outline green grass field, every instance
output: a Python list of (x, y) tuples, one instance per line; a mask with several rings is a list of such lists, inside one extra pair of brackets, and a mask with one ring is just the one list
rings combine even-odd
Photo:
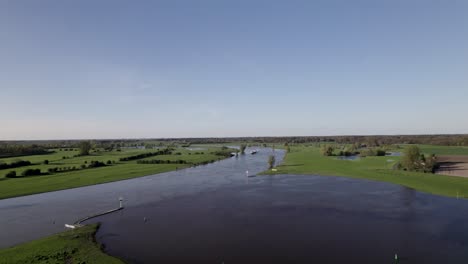
[[(335, 157), (326, 157), (320, 154), (319, 148), (311, 146), (307, 147), (301, 146), (293, 146), (290, 153), (287, 154), (283, 163), (276, 168), (277, 172), (264, 172), (267, 174), (309, 174), (353, 177), (388, 182), (403, 185), (421, 191), (439, 195), (455, 197), (468, 197), (468, 179), (466, 178), (439, 175), (435, 174), (410, 172), (392, 169), (393, 166), (401, 157), (390, 156), (378, 157), (367, 157), (356, 160), (340, 160)], [(423, 152), (450, 155), (459, 155), (464, 153), (468, 154), (463, 148), (454, 147), (448, 147), (428, 146), (425, 145), (421, 147)], [(454, 152), (449, 150), (453, 148)]]
[[(109, 152), (101, 151), (93, 152), (90, 156), (72, 157), (79, 153), (76, 151), (61, 151), (57, 149), (55, 153), (44, 155), (37, 155), (12, 158), (0, 159), (0, 162), (10, 163), (18, 159), (31, 161), (38, 164), (17, 168), (0, 170), (0, 199), (45, 192), (85, 186), (127, 179), (170, 171), (188, 167), (193, 165), (187, 164), (137, 164), (137, 160), (124, 162), (120, 162), (119, 158), (138, 154), (142, 153), (156, 151), (151, 149), (147, 150), (135, 149), (122, 149), (122, 151), (113, 151)], [(176, 160), (180, 159), (188, 162), (197, 163), (215, 160), (222, 158), (211, 153), (222, 148), (211, 146), (205, 150), (197, 150), (191, 151), (184, 148), (178, 148), (174, 150), (172, 155), (165, 155), (150, 157), (145, 159), (150, 160), (154, 159), (169, 160)], [(19, 176), (26, 169), (37, 168), (44, 172), (53, 167), (79, 167), (84, 164), (89, 164), (92, 160), (97, 161), (106, 162), (110, 160), (117, 163), (104, 167), (63, 172), (58, 172), (53, 174), (47, 175), (12, 178), (7, 178), (3, 176), (10, 171), (15, 170)], [(45, 159), (50, 160), (48, 165), (42, 164)], [(62, 159), (63, 156), (71, 158)], [(178, 151), (181, 155), (175, 155)]]
[(468, 155), (468, 147), (460, 146), (444, 146), (424, 145), (418, 145), (418, 146), (423, 153), (441, 155)]
[(94, 235), (98, 228), (98, 224), (89, 225), (73, 230), (68, 231), (13, 247), (0, 250), (0, 264), (19, 264), (30, 263), (41, 264), (64, 263), (82, 263), (91, 264), (95, 263), (118, 264), (123, 264), (124, 262), (118, 259), (105, 254), (101, 251), (100, 247), (95, 241)]

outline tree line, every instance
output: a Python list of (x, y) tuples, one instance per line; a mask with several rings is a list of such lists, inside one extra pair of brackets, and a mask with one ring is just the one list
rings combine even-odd
[(0, 144), (0, 158), (14, 157), (21, 156), (34, 155), (47, 154), (51, 153), (50, 151), (42, 146), (36, 145), (35, 144), (31, 145), (20, 145), (12, 143), (2, 143), (4, 144)]
[(172, 154), (172, 151), (169, 149), (168, 148), (154, 152), (149, 152), (131, 156), (124, 157), (119, 159), (121, 161), (129, 161), (141, 159), (154, 156), (163, 155), (168, 155)]
[(9, 164), (5, 163), (0, 163), (0, 170), (5, 169), (15, 168), (20, 167), (32, 165), (33, 164), (29, 161), (20, 160), (16, 161), (15, 161)]

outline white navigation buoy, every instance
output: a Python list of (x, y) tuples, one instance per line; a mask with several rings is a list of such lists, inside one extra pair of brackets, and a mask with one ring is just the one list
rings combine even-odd
[(119, 197), (119, 199), (120, 205), (119, 203), (120, 208), (123, 208), (123, 197)]
[(247, 169), (246, 174), (247, 178), (249, 175), (249, 171)]

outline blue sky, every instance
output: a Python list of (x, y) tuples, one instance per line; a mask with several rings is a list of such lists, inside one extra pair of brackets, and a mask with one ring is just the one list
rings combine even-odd
[(267, 136), (375, 134), (407, 134), (468, 133), (468, 1), (393, 0), (337, 1), (187, 1), (70, 1), (20, 1), (3, 0), (0, 4), (0, 139), (127, 138), (156, 137)]

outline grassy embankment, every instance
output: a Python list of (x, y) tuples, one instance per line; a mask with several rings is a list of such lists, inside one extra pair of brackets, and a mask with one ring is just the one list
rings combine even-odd
[[(326, 157), (320, 154), (319, 148), (312, 146), (307, 147), (303, 146), (291, 146), (291, 152), (286, 155), (283, 163), (276, 168), (277, 172), (265, 172), (268, 174), (309, 174), (352, 177), (388, 182), (403, 185), (421, 191), (439, 195), (455, 197), (468, 197), (468, 178), (456, 177), (425, 173), (410, 172), (399, 170), (393, 170), (392, 167), (401, 158), (396, 156), (373, 157), (367, 157), (356, 160), (340, 160), (335, 157)], [(468, 155), (468, 147), (455, 147), (420, 145), (421, 151), (428, 154), (433, 153), (440, 155)]]
[(118, 259), (105, 254), (101, 251), (101, 247), (96, 242), (94, 236), (99, 225), (94, 224), (57, 234), (52, 236), (26, 243), (13, 247), (0, 250), (0, 264), (14, 264), (33, 263), (37, 264), (56, 263), (82, 263), (91, 264), (95, 263), (118, 264), (123, 264), (124, 262)]
[[(0, 159), (0, 162), (10, 163), (18, 159), (30, 161), (33, 165), (17, 168), (0, 170), (0, 199), (32, 194), (59, 190), (127, 179), (185, 168), (192, 166), (192, 164), (137, 164), (137, 160), (129, 161), (119, 161), (119, 158), (135, 155), (147, 152), (153, 152), (157, 150), (153, 149), (144, 150), (138, 149), (122, 149), (122, 151), (102, 151), (92, 152), (90, 156), (73, 157), (79, 151), (66, 151), (56, 149), (54, 154), (26, 156), (14, 158), (8, 158)], [(224, 158), (211, 153), (222, 149), (219, 147), (210, 147), (203, 150), (195, 150), (191, 151), (184, 148), (178, 148), (173, 151), (171, 155), (162, 155), (145, 158), (143, 160), (184, 160), (190, 163), (197, 163), (208, 162)], [(71, 171), (58, 172), (47, 175), (33, 176), (13, 178), (6, 178), (5, 176), (9, 171), (15, 170), (19, 176), (25, 169), (40, 169), (42, 173), (47, 173), (48, 169), (57, 167), (62, 168), (74, 167), (79, 168), (83, 165), (89, 165), (91, 161), (99, 161), (107, 163), (108, 160), (116, 162), (108, 166), (96, 168), (82, 169)], [(49, 164), (43, 164), (44, 160), (48, 160)], [(176, 155), (179, 151), (180, 155)], [(62, 157), (70, 157), (65, 159)]]

